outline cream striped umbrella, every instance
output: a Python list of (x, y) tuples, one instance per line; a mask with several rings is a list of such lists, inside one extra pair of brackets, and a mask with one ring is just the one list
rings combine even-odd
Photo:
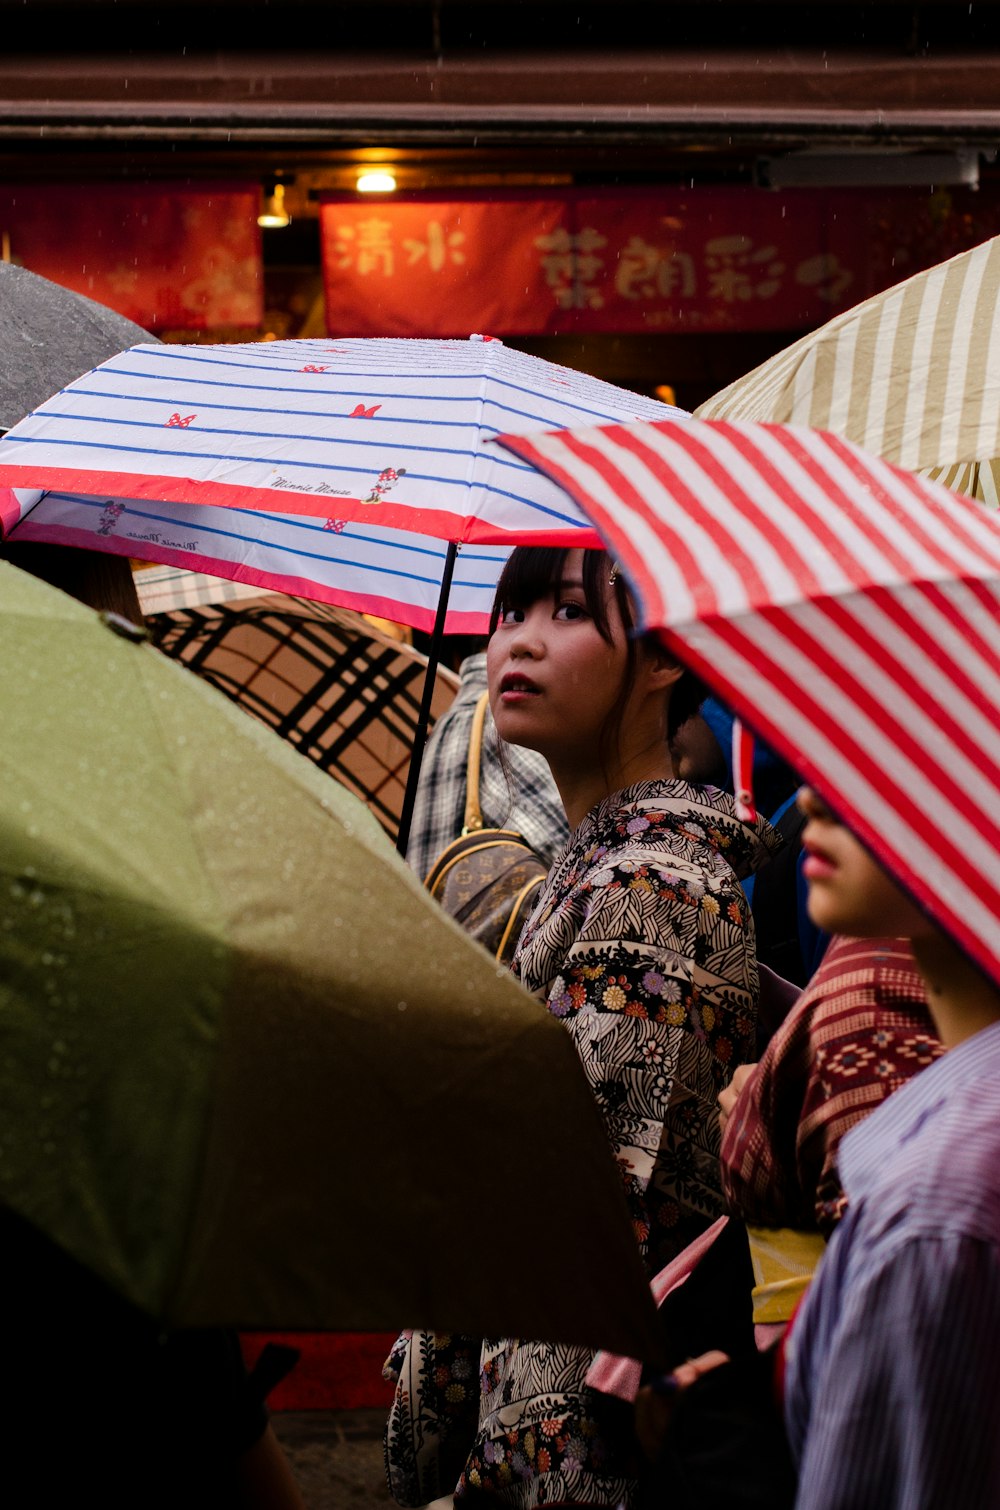
[(899, 466), (933, 478), (954, 491), (974, 496), (997, 508), (1000, 491), (1000, 238), (994, 238), (879, 294), (813, 331), (704, 403), (695, 413), (702, 419), (751, 420), (810, 426), (841, 435)]
[(997, 982), (1000, 974), (1000, 520), (970, 501), (891, 465), (828, 433), (775, 425), (689, 421), (683, 425), (642, 423), (528, 437), (503, 437), (504, 444), (560, 483), (595, 523), (631, 584), (643, 628), (658, 630), (666, 643), (815, 786), (921, 905)]

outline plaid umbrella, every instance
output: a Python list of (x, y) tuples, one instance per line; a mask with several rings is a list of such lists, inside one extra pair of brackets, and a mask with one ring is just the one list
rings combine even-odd
[[(185, 606), (147, 615), (147, 628), (156, 647), (189, 667), (276, 732), (364, 801), (393, 841), (397, 835), (428, 659), (415, 650), (382, 632), (358, 614), (274, 593), (263, 598)], [(435, 679), (431, 713), (434, 720), (447, 709), (455, 695), (458, 677), (441, 669)]]
[(995, 238), (880, 293), (815, 330), (703, 404), (696, 414), (705, 419), (753, 420), (805, 425), (839, 434), (894, 463), (997, 506), (1000, 483), (1000, 238)]
[(504, 444), (560, 482), (593, 519), (624, 570), (637, 599), (641, 619), (807, 777), (926, 910), (995, 979), (1000, 980), (1000, 537), (995, 517), (937, 484), (914, 477), (831, 435), (783, 426), (694, 421), (609, 427), (559, 436), (504, 437)]

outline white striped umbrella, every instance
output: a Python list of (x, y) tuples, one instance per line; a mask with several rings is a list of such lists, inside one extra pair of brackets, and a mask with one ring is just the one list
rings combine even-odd
[[(401, 557), (409, 535), (468, 546), (584, 543), (591, 527), (564, 495), (537, 471), (485, 442), (502, 430), (519, 433), (639, 418), (667, 418), (681, 411), (489, 340), (464, 341), (398, 339), (302, 340), (209, 347), (139, 345), (108, 361), (48, 400), (0, 440), (0, 487), (21, 491), (13, 534), (44, 517), (49, 539), (63, 529), (90, 530), (95, 549), (125, 548), (135, 555), (308, 596), (311, 582), (330, 598), (333, 588), (323, 564), (331, 558), (358, 562), (374, 599), (370, 610), (389, 617), (386, 588), (415, 570), (433, 577), (433, 563), (419, 560), (423, 542), (409, 540), (410, 558)], [(412, 596), (403, 590), (399, 607), (414, 623)], [(57, 495), (42, 515), (43, 491)], [(389, 566), (381, 580), (372, 563)], [(355, 594), (349, 607), (367, 607)]]
[(504, 437), (504, 444), (557, 480), (595, 522), (631, 583), (643, 627), (652, 629), (818, 790), (919, 903), (995, 979), (1000, 981), (1000, 534), (995, 516), (935, 483), (907, 474), (834, 435), (777, 425), (694, 421), (609, 427), (559, 435)]
[(0, 440), (0, 528), (6, 538), (82, 546), (168, 564), (378, 615), (427, 631), (433, 628), (449, 557), (455, 570), (446, 606), (445, 632), (483, 633), (502, 562), (515, 542), (584, 543), (591, 529), (575, 507), (540, 473), (485, 443), (501, 429), (518, 433), (626, 419), (670, 417), (682, 411), (487, 339), (463, 341), (399, 339), (298, 340), (205, 347), (138, 345), (96, 368), (44, 403)]
[(831, 320), (715, 395), (696, 411), (699, 418), (761, 421), (807, 425), (839, 434), (894, 463), (997, 506), (1000, 481), (1000, 238), (994, 238), (883, 292)]
[[(249, 594), (276, 591), (386, 618), (428, 633), (433, 629), (449, 552), (447, 541), (358, 521), (324, 521), (299, 514), (270, 514), (256, 510), (169, 501), (0, 488), (0, 532), (10, 541), (68, 545), (143, 559), (236, 582)], [(485, 633), (495, 588), (509, 546), (463, 545), (456, 553), (443, 633)]]
[(515, 543), (594, 544), (593, 529), (564, 494), (533, 468), (486, 444), (502, 429), (519, 433), (620, 419), (665, 417), (683, 412), (480, 336), (466, 341), (399, 339), (298, 340), (205, 347), (138, 345), (108, 361), (48, 400), (0, 440), (0, 528), (5, 539), (70, 544), (185, 567), (385, 617), (433, 632), (431, 657), (399, 833), (400, 851), (405, 851), (441, 639), (445, 632), (483, 632), (503, 557)]

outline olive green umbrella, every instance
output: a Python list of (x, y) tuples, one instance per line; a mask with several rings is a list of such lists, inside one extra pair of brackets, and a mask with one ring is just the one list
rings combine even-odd
[(54, 589), (0, 564), (0, 748), (3, 766), (0, 861), (0, 1199), (138, 1304), (170, 1324), (383, 1330), (406, 1325), (590, 1343), (648, 1356), (653, 1346), (652, 1307), (607, 1139), (568, 1035), (437, 908), (396, 856), (376, 822), (353, 796), (203, 682)]

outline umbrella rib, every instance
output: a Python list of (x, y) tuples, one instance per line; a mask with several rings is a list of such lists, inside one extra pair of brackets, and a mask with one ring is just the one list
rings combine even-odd
[[(361, 447), (385, 451), (386, 441), (290, 432), (277, 432), (254, 429), (254, 439), (266, 440), (275, 439), (290, 440), (316, 446)], [(45, 420), (61, 420), (78, 423), (97, 424), (161, 431), (165, 427), (160, 421), (145, 421), (113, 416), (75, 415), (47, 409), (44, 415)], [(467, 457), (468, 448), (425, 445), (406, 441), (405, 450), (422, 454)], [(130, 449), (70, 438), (14, 435), (10, 439), (45, 443), (50, 440), (58, 444), (95, 444), (104, 449)], [(248, 438), (246, 429), (230, 429), (199, 424), (197, 431), (187, 432), (192, 440), (197, 435), (215, 435)], [(532, 473), (533, 468), (497, 451), (496, 460), (498, 464), (523, 473)], [(175, 456), (182, 453), (165, 450), (153, 450), (142, 454)], [(367, 475), (362, 467), (346, 467), (334, 461), (339, 470), (352, 471)], [(321, 463), (303, 463), (296, 457), (295, 465), (321, 465)], [(260, 457), (253, 460), (271, 459)], [(334, 418), (339, 416), (316, 416)]]

